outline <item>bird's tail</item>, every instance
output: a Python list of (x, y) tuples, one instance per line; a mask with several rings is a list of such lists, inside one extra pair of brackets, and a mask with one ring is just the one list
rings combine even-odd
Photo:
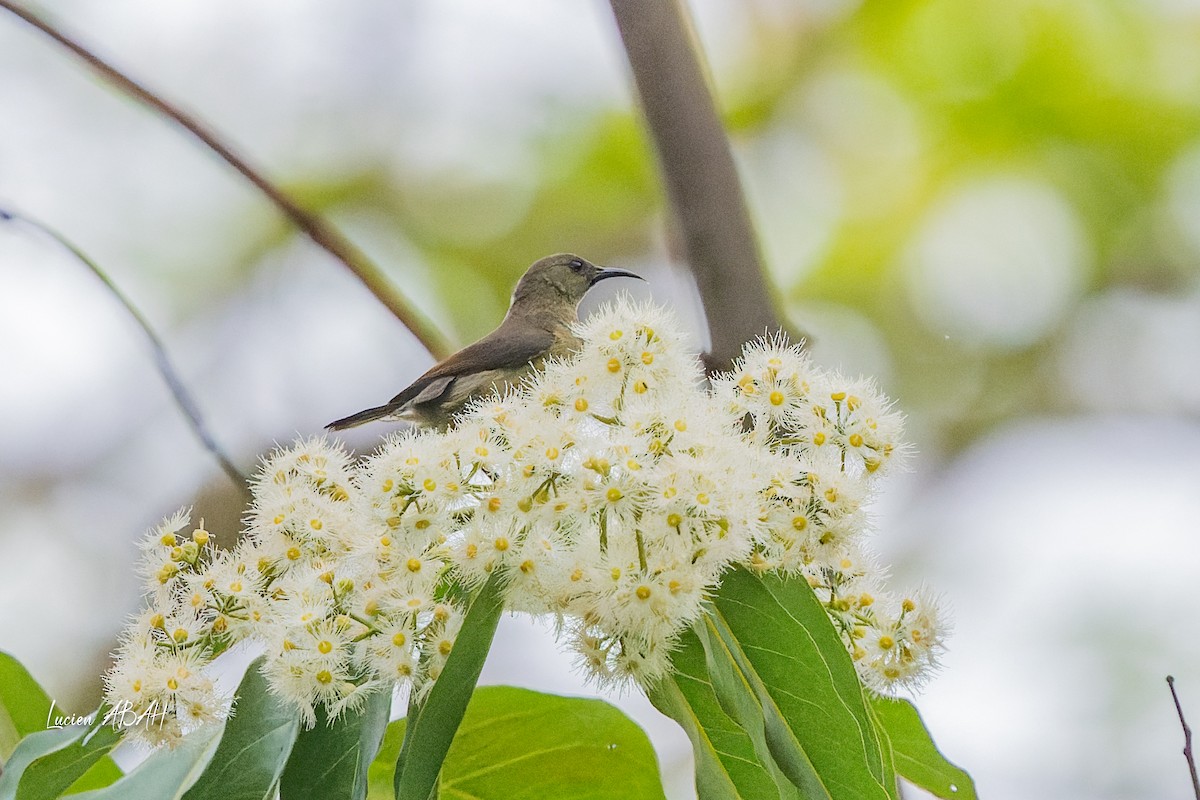
[(327, 430), (342, 430), (354, 427), (368, 422), (387, 417), (395, 412), (395, 407), (389, 404), (367, 409), (334, 421), (325, 426)]

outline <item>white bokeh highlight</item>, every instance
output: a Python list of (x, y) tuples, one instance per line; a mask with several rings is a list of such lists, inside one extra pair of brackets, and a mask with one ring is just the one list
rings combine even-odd
[(1027, 346), (1046, 336), (1083, 289), (1092, 262), (1083, 229), (1075, 211), (1057, 191), (1042, 183), (1006, 175), (978, 180), (952, 189), (932, 206), (904, 257), (904, 277), (914, 308), (930, 331), (954, 337), (967, 344), (1007, 349)]

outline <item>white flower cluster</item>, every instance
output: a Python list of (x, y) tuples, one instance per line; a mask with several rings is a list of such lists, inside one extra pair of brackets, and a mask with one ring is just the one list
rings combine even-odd
[(929, 675), (941, 650), (944, 631), (935, 599), (925, 592), (897, 599), (882, 588), (885, 571), (875, 565), (862, 545), (870, 524), (862, 508), (875, 489), (875, 480), (886, 474), (904, 452), (901, 418), (869, 380), (848, 378), (819, 368), (781, 336), (749, 345), (732, 371), (713, 380), (712, 395), (725, 411), (744, 420), (745, 440), (759, 451), (768, 480), (760, 486), (761, 522), (747, 566), (760, 573), (769, 570), (805, 575), (844, 639), (865, 684), (879, 692), (917, 683)]
[[(251, 638), (266, 647), (264, 670), (272, 692), (296, 707), (310, 727), (320, 705), (331, 718), (359, 704), (370, 691), (387, 691), (401, 681), (423, 692), (443, 667), (462, 619), (462, 610), (440, 594), (446, 569), (442, 530), (429, 531), (416, 512), (400, 522), (379, 514), (359, 488), (359, 476), (343, 450), (322, 440), (307, 440), (267, 458), (252, 487), (254, 496), (246, 537), (232, 550), (213, 552), (209, 532), (197, 529), (189, 539), (178, 536), (188, 519), (180, 513), (151, 532), (142, 547), (150, 607), (127, 629), (115, 666), (106, 677), (108, 703), (154, 722), (131, 731), (152, 743), (173, 742), (199, 724), (225, 716), (230, 704), (199, 669), (237, 642)], [(170, 712), (166, 726), (155, 716), (164, 708)], [(393, 501), (391, 514), (404, 515)]]
[(189, 585), (204, 574), (215, 558), (212, 536), (201, 525), (188, 535), (180, 535), (189, 518), (182, 511), (164, 521), (149, 533), (142, 545), (142, 564), (150, 604), (125, 630), (114, 666), (105, 677), (108, 701), (120, 718), (142, 721), (130, 731), (154, 743), (175, 741), (191, 730), (226, 716), (230, 706), (230, 698), (217, 692), (212, 680), (202, 671), (219, 647), (214, 642), (226, 633), (213, 630), (215, 617), (202, 598), (193, 603)]
[(552, 364), (522, 391), (475, 406), (451, 436), (460, 440), (459, 452), (480, 441), (492, 452), (484, 509), (453, 541), (455, 567), (468, 582), (501, 565), (510, 572), (509, 608), (556, 615), (572, 648), (581, 654), (591, 675), (602, 681), (631, 677), (646, 684), (665, 674), (676, 635), (702, 613), (705, 597), (716, 586), (723, 571), (750, 553), (757, 487), (745, 479), (752, 454), (742, 441), (735, 418), (722, 412), (702, 388), (703, 373), (698, 361), (685, 350), (677, 323), (659, 308), (619, 305), (598, 313), (579, 329), (582, 351), (569, 361)]
[(186, 520), (178, 515), (153, 532), (144, 547), (151, 603), (127, 634), (108, 682), (110, 702), (169, 707), (179, 722), (157, 734), (165, 741), (228, 710), (199, 668), (240, 639), (255, 638), (268, 648), (264, 670), (274, 691), (312, 722), (320, 705), (333, 717), (373, 692), (405, 682), (424, 692), (444, 666), (465, 613), (456, 600), (501, 571), (509, 610), (552, 615), (594, 679), (649, 684), (666, 673), (678, 634), (699, 617), (724, 571), (735, 565), (804, 576), (822, 601), (869, 685), (880, 690), (921, 679), (941, 648), (936, 606), (925, 596), (890, 600), (878, 585), (881, 573), (862, 555), (866, 499), (901, 451), (900, 420), (871, 384), (824, 372), (780, 338), (749, 345), (733, 372), (717, 377), (707, 390), (698, 360), (686, 350), (677, 322), (662, 309), (620, 301), (578, 327), (582, 350), (569, 360), (551, 363), (517, 392), (476, 402), (450, 431), (410, 431), (390, 437), (375, 455), (356, 466), (339, 447), (320, 440), (302, 442), (267, 459), (256, 481), (247, 537), (234, 550), (214, 553), (207, 531), (179, 537)]

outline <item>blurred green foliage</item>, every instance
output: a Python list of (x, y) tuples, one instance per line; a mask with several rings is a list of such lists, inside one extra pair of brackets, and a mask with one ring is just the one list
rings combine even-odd
[[(715, 79), (732, 136), (739, 149), (770, 130), (817, 148), (836, 176), (837, 219), (814, 264), (773, 266), (786, 307), (801, 328), (805, 305), (817, 301), (848, 307), (870, 319), (891, 351), (895, 385), (889, 388), (914, 415), (926, 414), (953, 447), (999, 420), (1024, 411), (1062, 409), (1069, 401), (1043, 389), (1060, 324), (1021, 347), (949, 341), (906, 294), (902, 261), (921, 225), (949, 190), (975, 179), (1008, 174), (1049, 187), (1065, 200), (1086, 233), (1085, 295), (1119, 283), (1172, 291), (1194, 283), (1195, 265), (1164, 218), (1164, 176), (1178, 157), (1200, 139), (1200, 25), (1163, 4), (1074, 0), (982, 0), (874, 0), (830, 22), (795, 13), (784, 21), (748, 6), (749, 32), (736, 57)], [(509, 170), (524, 186), (513, 189), (465, 172), (450, 174), (385, 167), (293, 187), (313, 206), (340, 213), (355, 207), (385, 214), (423, 255), (454, 320), (454, 339), (468, 341), (493, 327), (516, 277), (537, 255), (569, 248), (616, 263), (644, 254), (661, 233), (665, 215), (653, 157), (635, 110), (596, 107), (584, 114), (568, 108), (553, 130), (529, 129), (533, 169)], [(838, 97), (838, 88), (862, 94)]]

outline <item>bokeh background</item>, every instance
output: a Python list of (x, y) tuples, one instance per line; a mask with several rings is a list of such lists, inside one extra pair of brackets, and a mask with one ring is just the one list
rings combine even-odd
[[(916, 699), (940, 744), (990, 798), (1188, 798), (1180, 729), (1163, 678), (1173, 672), (1196, 725), (1200, 720), (1200, 3), (1192, 0), (696, 0), (689, 4), (732, 139), (779, 304), (821, 363), (875, 376), (906, 413), (917, 457), (875, 504), (876, 543), (899, 586), (926, 584), (942, 592), (956, 622), (942, 672)], [(609, 8), (602, 0), (350, 0), (46, 1), (42, 7), (137, 77), (199, 114), (309, 206), (335, 220), (458, 345), (487, 332), (502, 316), (513, 281), (535, 257), (566, 249), (649, 276), (637, 293), (677, 306), (703, 336), (693, 288), (671, 257), (662, 194)], [(15, 18), (0, 13), (0, 204), (51, 222), (100, 262), (157, 327), (221, 441), (245, 470), (275, 443), (318, 432), (326, 421), (388, 398), (430, 364), (419, 344), (338, 264), (298, 235), (239, 177), (179, 131), (114, 93)], [(80, 711), (94, 703), (113, 637), (138, 600), (131, 562), (141, 531), (184, 504), (230, 542), (237, 533), (240, 500), (174, 408), (139, 332), (97, 282), (44, 237), (11, 222), (0, 226), (0, 647), (20, 657), (64, 706)], [(590, 694), (538, 622), (506, 619), (484, 680)], [(689, 796), (687, 740), (636, 696), (611, 697), (651, 731), (673, 797)], [(387, 425), (349, 434), (352, 446), (368, 451)]]

